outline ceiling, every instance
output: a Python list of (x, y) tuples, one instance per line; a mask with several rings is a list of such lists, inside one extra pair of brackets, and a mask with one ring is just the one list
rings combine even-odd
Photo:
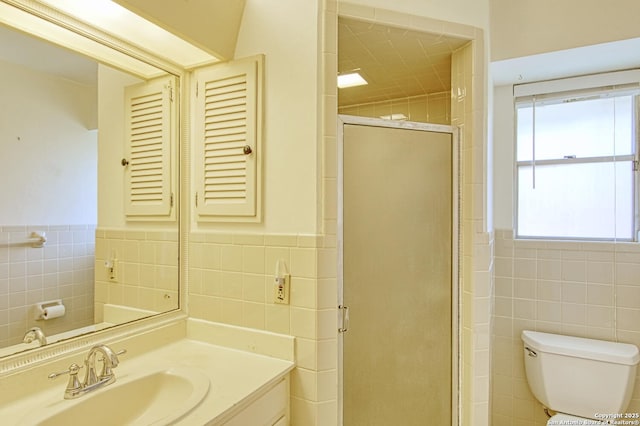
[(344, 106), (375, 102), (449, 91), (451, 83), (451, 55), (453, 51), (468, 43), (467, 39), (456, 38), (439, 34), (427, 33), (346, 18), (339, 18), (338, 35), (338, 72), (343, 74), (356, 69), (368, 81), (369, 85), (339, 89), (338, 98), (338, 106)]
[[(339, 18), (338, 47), (338, 70), (341, 74), (358, 68), (369, 84), (365, 86), (339, 89), (339, 106), (360, 104), (449, 91), (451, 78), (451, 53), (468, 42), (468, 40), (392, 27), (353, 19)], [(19, 64), (43, 72), (47, 72), (83, 84), (95, 84), (97, 63), (81, 55), (0, 25), (0, 60)]]

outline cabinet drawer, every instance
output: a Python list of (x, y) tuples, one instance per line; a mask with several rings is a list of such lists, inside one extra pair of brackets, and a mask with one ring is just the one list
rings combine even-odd
[(279, 425), (284, 425), (287, 423), (281, 423), (282, 419), (286, 412), (288, 401), (288, 395), (287, 380), (282, 380), (258, 399), (237, 415), (224, 424), (227, 426), (241, 426), (252, 425), (257, 426), (261, 425), (266, 426)]

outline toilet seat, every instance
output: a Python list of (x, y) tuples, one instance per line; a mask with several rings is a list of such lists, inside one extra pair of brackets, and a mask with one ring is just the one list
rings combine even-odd
[(598, 423), (598, 420), (591, 419), (574, 416), (562, 413), (558, 413), (550, 418), (547, 423), (548, 426), (581, 426), (603, 424), (607, 423)]

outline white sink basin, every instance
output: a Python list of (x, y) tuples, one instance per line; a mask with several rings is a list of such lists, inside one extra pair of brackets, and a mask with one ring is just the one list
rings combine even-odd
[(207, 394), (210, 386), (210, 380), (203, 374), (195, 369), (184, 367), (176, 367), (158, 371), (143, 376), (118, 378), (115, 383), (72, 400), (63, 400), (64, 387), (60, 388), (59, 400), (45, 406), (23, 419), (22, 424), (49, 426), (68, 425), (83, 423), (94, 426), (133, 425), (168, 425), (187, 414), (199, 404)]

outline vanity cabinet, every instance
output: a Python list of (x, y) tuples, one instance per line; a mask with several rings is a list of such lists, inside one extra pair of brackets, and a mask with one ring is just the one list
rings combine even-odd
[(194, 196), (195, 209), (198, 221), (239, 222), (259, 222), (261, 218), (261, 157), (263, 67), (264, 55), (198, 68), (194, 72), (193, 140)]
[(289, 423), (287, 418), (289, 394), (288, 379), (284, 378), (270, 388), (259, 396), (244, 409), (228, 421), (222, 424), (226, 426), (244, 426), (248, 425), (263, 426), (284, 426)]

